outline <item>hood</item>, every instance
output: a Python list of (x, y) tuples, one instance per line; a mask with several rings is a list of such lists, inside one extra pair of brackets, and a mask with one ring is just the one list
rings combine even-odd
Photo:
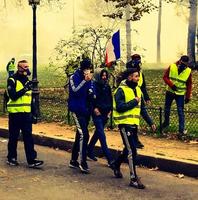
[(93, 78), (94, 76), (94, 81), (98, 83), (104, 83), (102, 79), (101, 78), (102, 73), (105, 72), (106, 72), (107, 76), (107, 81), (108, 83), (109, 75), (109, 74), (107, 70), (103, 68), (97, 68), (94, 73), (94, 74)]

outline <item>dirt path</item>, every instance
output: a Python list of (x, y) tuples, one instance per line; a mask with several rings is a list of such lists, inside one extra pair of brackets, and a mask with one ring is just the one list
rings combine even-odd
[[(147, 136), (144, 136), (140, 135), (140, 138), (141, 142), (145, 145), (144, 149), (140, 150), (139, 151), (140, 154), (149, 155), (157, 157), (161, 157), (160, 156), (174, 159), (179, 160), (184, 160), (190, 162), (192, 162), (198, 164), (198, 144), (195, 142), (186, 143), (174, 140), (166, 139), (155, 138)], [(50, 137), (68, 140), (73, 141), (75, 136), (75, 127), (73, 126), (63, 125), (55, 123), (42, 123), (44, 122), (33, 125), (33, 133), (38, 135), (42, 135)], [(121, 150), (123, 146), (122, 147), (122, 142), (118, 131), (106, 131), (107, 141), (109, 147), (114, 149), (118, 149)], [(1, 116), (0, 121), (0, 127), (5, 128), (7, 128), (8, 120), (7, 118), (2, 118)], [(92, 135), (93, 130), (90, 131), (90, 135)], [(99, 146), (99, 142), (96, 144)]]

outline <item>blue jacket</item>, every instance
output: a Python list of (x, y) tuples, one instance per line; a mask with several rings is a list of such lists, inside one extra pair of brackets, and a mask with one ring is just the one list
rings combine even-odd
[(93, 83), (92, 81), (85, 81), (83, 71), (82, 71), (79, 69), (77, 69), (74, 74), (70, 77), (69, 84), (69, 90), (68, 109), (72, 112), (82, 115), (90, 115), (92, 110), (92, 101), (95, 95)]

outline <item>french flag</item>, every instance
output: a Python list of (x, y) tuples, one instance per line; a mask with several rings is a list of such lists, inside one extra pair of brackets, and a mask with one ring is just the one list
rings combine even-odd
[(108, 42), (106, 48), (105, 60), (105, 64), (107, 65), (113, 61), (115, 61), (120, 58), (120, 53), (121, 55), (120, 50), (120, 30), (118, 30), (118, 31), (114, 33), (110, 40)]

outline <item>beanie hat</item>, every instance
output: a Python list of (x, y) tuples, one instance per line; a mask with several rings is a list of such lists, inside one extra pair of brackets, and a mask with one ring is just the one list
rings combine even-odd
[(90, 59), (88, 58), (83, 59), (80, 63), (80, 68), (82, 71), (86, 69), (90, 69), (92, 64)]
[(141, 57), (139, 54), (134, 54), (131, 56), (132, 60), (139, 59), (140, 61)]

